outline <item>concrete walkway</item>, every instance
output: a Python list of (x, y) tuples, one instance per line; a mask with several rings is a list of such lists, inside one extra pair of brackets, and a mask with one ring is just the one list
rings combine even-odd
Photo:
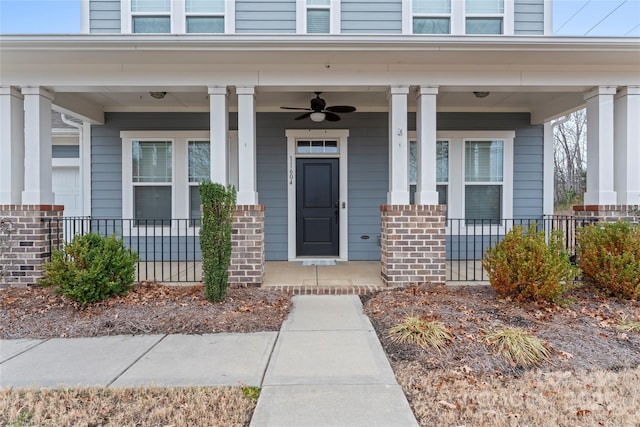
[(369, 320), (363, 313), (359, 298), (354, 295), (339, 296), (295, 296), (292, 312), (279, 333), (273, 332), (241, 334), (111, 336), (92, 338), (33, 340), (0, 340), (0, 387), (80, 387), (89, 386), (112, 387), (139, 386), (200, 386), (245, 385), (263, 388), (250, 426), (417, 426), (417, 422), (395, 377)]

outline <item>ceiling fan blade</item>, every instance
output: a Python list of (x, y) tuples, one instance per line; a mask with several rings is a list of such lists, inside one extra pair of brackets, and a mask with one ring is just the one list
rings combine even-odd
[(283, 109), (292, 110), (309, 111), (313, 111), (312, 110), (311, 108), (299, 107), (286, 107), (282, 106), (279, 108)]
[(300, 120), (308, 118), (312, 113), (313, 112), (307, 112), (309, 113), (305, 113), (295, 118), (295, 120)]
[(350, 113), (356, 111), (356, 108), (352, 106), (331, 106), (324, 109), (328, 111), (336, 113)]
[(341, 120), (341, 119), (337, 114), (327, 111), (325, 111), (324, 114), (325, 114), (325, 118), (327, 121), (334, 122)]

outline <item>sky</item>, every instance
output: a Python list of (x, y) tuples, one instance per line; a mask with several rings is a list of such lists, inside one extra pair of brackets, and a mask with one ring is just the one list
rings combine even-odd
[[(578, 36), (582, 35), (595, 36), (623, 36), (640, 37), (640, 0), (553, 0), (553, 29), (555, 35)], [(73, 34), (80, 33), (80, 2), (89, 0), (0, 0), (0, 33), (7, 34)]]

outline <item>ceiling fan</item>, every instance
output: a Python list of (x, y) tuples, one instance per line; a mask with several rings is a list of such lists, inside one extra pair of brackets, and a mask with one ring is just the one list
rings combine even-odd
[(310, 100), (310, 108), (300, 107), (280, 107), (281, 109), (296, 110), (303, 110), (308, 112), (296, 117), (295, 120), (300, 120), (308, 118), (315, 122), (321, 122), (324, 120), (335, 122), (341, 119), (336, 113), (350, 113), (356, 111), (356, 108), (352, 106), (334, 106), (326, 107), (326, 101), (319, 96), (323, 93), (321, 92), (314, 92), (317, 97)]

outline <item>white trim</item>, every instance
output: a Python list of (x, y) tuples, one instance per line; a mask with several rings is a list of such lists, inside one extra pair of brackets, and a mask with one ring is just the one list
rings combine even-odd
[(544, 1), (544, 36), (553, 36), (553, 10), (552, 1), (546, 0), (548, 1)]
[(81, 22), (81, 27), (80, 32), (84, 34), (90, 34), (90, 0), (80, 0)]
[[(349, 211), (348, 198), (348, 145), (349, 129), (308, 130), (292, 129), (287, 129), (285, 133), (287, 140), (287, 161), (288, 209), (288, 261), (294, 261), (304, 259), (297, 256), (296, 243), (297, 239), (296, 228), (297, 217), (296, 212), (296, 158), (338, 158), (340, 162), (339, 170), (340, 176), (340, 207), (341, 211), (339, 223), (340, 230), (339, 255), (337, 260), (344, 261), (348, 260), (348, 216)], [(326, 154), (296, 154), (296, 143), (298, 139), (315, 139), (336, 139), (338, 143), (338, 153)]]
[(120, 5), (120, 18), (121, 34), (132, 34), (132, 23), (131, 4), (131, 0), (121, 0)]
[(52, 167), (54, 168), (61, 167), (68, 168), (72, 167), (76, 168), (80, 168), (80, 159), (78, 158), (53, 158), (52, 161)]
[(402, 1), (402, 19), (402, 34), (407, 35), (412, 34), (413, 30), (413, 23), (412, 4), (412, 0)]

